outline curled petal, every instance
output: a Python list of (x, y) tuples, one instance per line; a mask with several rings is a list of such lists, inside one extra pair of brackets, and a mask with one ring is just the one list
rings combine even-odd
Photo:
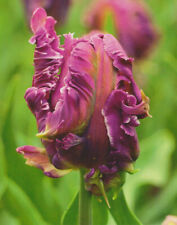
[[(130, 125), (132, 119), (131, 115), (127, 116), (130, 118), (126, 122), (130, 121), (128, 122), (130, 123), (124, 123), (123, 118), (124, 120), (124, 114), (125, 114), (122, 109), (122, 102), (127, 100), (127, 94), (121, 90), (115, 90), (108, 99), (103, 110), (103, 114), (104, 116), (107, 129), (110, 142), (112, 147), (116, 150), (121, 153), (125, 152), (125, 154), (129, 154), (131, 159), (135, 160), (137, 158), (139, 151), (137, 136), (135, 130), (134, 126)], [(125, 163), (120, 160), (119, 164), (120, 163), (124, 164)], [(134, 116), (133, 119), (134, 121)]]
[(141, 91), (142, 96), (142, 100), (141, 103), (137, 104), (130, 104), (129, 98), (135, 96), (128, 96), (127, 102), (129, 103), (127, 105), (124, 100), (122, 103), (122, 109), (126, 114), (131, 115), (137, 115), (139, 119), (140, 118), (143, 118), (148, 116), (152, 117), (149, 114), (149, 98), (146, 96), (145, 95), (143, 91)]
[(26, 163), (28, 165), (36, 167), (42, 170), (46, 176), (52, 177), (53, 178), (57, 178), (62, 176), (70, 172), (70, 170), (58, 170), (51, 164), (47, 155), (45, 151), (45, 149), (40, 148), (32, 146), (24, 146), (17, 148), (17, 152), (23, 155), (26, 160), (27, 160)]

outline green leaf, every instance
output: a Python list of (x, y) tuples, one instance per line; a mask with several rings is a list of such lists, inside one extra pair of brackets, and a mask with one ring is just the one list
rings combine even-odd
[[(53, 225), (59, 225), (59, 221), (63, 213), (63, 209), (61, 207), (61, 201), (64, 201), (64, 197), (63, 196), (63, 200), (60, 201), (59, 202), (57, 197), (58, 193), (54, 185), (54, 182), (59, 182), (54, 180), (56, 179), (50, 179), (49, 177), (45, 177), (44, 175), (41, 185), (41, 191), (43, 195), (42, 196), (41, 202), (45, 207), (44, 211), (40, 212), (43, 216), (43, 212), (47, 212), (47, 217), (44, 217)], [(62, 193), (59, 194), (62, 195)]]
[[(12, 179), (16, 186), (21, 188), (32, 200), (39, 212), (44, 216), (45, 220), (49, 220), (51, 219), (47, 216), (51, 213), (44, 213), (50, 210), (47, 205), (44, 204), (43, 197), (43, 193), (41, 190), (41, 183), (44, 176), (42, 172), (39, 170), (26, 165), (23, 157), (16, 152), (16, 138), (18, 131), (18, 126), (15, 126), (14, 123), (15, 120), (19, 121), (17, 117), (14, 117), (14, 108), (19, 106), (14, 102), (15, 96), (16, 98), (17, 85), (19, 81), (19, 76), (15, 76), (9, 83), (8, 88), (5, 95), (7, 104), (4, 108), (3, 122), (2, 131), (2, 140), (4, 145), (6, 162), (8, 163), (7, 170), (8, 177)], [(24, 217), (20, 213), (19, 218)], [(25, 122), (22, 117), (20, 121)], [(9, 191), (9, 184), (8, 186), (8, 193)], [(27, 144), (25, 141), (23, 144)], [(33, 144), (32, 142), (28, 144)], [(23, 132), (26, 133), (26, 131)], [(52, 209), (51, 212), (52, 214)]]
[(61, 225), (74, 225), (78, 224), (78, 213), (79, 209), (78, 211), (79, 207), (79, 194), (77, 193), (74, 197), (70, 204), (69, 205), (67, 209), (64, 213), (61, 220)]
[(142, 171), (138, 172), (142, 182), (148, 182), (155, 185), (160, 186), (164, 185), (166, 182), (168, 178), (169, 174), (169, 168), (171, 156), (175, 146), (175, 141), (173, 135), (167, 130), (163, 130), (159, 131), (149, 138), (144, 140), (140, 143), (141, 154), (140, 155), (140, 160), (138, 160), (136, 166)]
[(177, 171), (174, 172), (173, 176), (166, 187), (162, 190), (158, 196), (154, 198), (150, 201), (143, 207), (139, 209), (139, 213), (141, 216), (141, 217), (145, 224), (152, 224), (152, 221), (153, 223), (155, 219), (160, 218), (165, 218), (166, 216), (166, 215), (170, 214), (170, 210), (175, 202), (177, 198)]
[(121, 190), (118, 195), (116, 199), (114, 201), (113, 198), (114, 195), (112, 190), (108, 193), (108, 197), (111, 208), (108, 208), (117, 225), (141, 225), (141, 222), (140, 222), (129, 208), (126, 202), (124, 195), (123, 190)]
[(67, 175), (60, 178), (57, 183), (55, 187), (55, 195), (57, 200), (60, 204), (61, 207), (63, 211), (66, 210), (66, 209), (71, 202), (72, 199), (75, 194), (79, 189), (79, 175), (78, 171), (72, 171), (71, 173), (67, 174)]
[(93, 225), (106, 225), (108, 221), (108, 211), (106, 207), (104, 206), (103, 202), (98, 201), (96, 197), (94, 196), (93, 195), (92, 202), (92, 209), (93, 221)]
[(143, 140), (140, 144), (141, 153), (137, 161), (136, 166), (140, 171), (135, 174), (131, 175), (128, 176), (125, 185), (125, 192), (127, 197), (128, 197), (130, 205), (134, 206), (133, 205), (138, 194), (138, 190), (142, 185), (147, 184), (158, 186), (160, 187), (164, 185), (167, 181), (169, 174), (169, 172), (171, 156), (174, 150), (175, 144), (174, 138), (172, 134), (167, 130), (160, 130), (148, 138)]
[(10, 213), (4, 210), (0, 213), (0, 224), (3, 225), (21, 225), (19, 220), (11, 215)]
[(47, 224), (37, 210), (28, 197), (14, 181), (10, 179), (8, 179), (8, 186), (6, 191), (3, 197), (3, 203), (9, 211), (11, 211), (16, 217), (17, 215), (19, 219), (21, 223), (21, 224), (26, 225), (47, 225)]

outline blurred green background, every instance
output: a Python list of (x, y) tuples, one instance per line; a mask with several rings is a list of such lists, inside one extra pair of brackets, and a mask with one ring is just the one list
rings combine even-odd
[[(0, 3), (0, 66), (1, 70), (0, 83), (0, 119), (1, 123), (0, 146), (0, 225), (59, 225), (63, 212), (67, 209), (68, 205), (78, 191), (79, 177), (77, 171), (70, 174), (60, 179), (55, 180), (44, 176), (41, 171), (25, 165), (23, 157), (17, 154), (15, 150), (17, 146), (26, 145), (40, 145), (40, 141), (34, 136), (37, 132), (35, 120), (27, 106), (23, 97), (26, 89), (31, 86), (33, 72), (33, 53), (34, 47), (28, 43), (31, 34), (26, 24), (22, 5), (19, 0), (1, 0)], [(177, 0), (147, 0), (156, 24), (161, 34), (160, 41), (150, 58), (135, 67), (135, 76), (139, 85), (151, 99), (151, 111), (152, 119), (148, 118), (142, 122), (141, 126), (137, 129), (139, 137), (141, 149), (141, 153), (135, 167), (141, 171), (133, 175), (128, 175), (126, 184), (124, 186), (125, 195), (129, 205), (136, 214), (145, 225), (160, 225), (166, 215), (170, 214), (177, 215), (177, 119), (177, 13)], [(71, 32), (75, 32), (75, 36), (79, 36), (85, 33), (86, 31), (80, 19), (83, 14), (83, 10), (87, 7), (88, 0), (79, 0), (74, 2), (70, 10), (68, 19), (65, 25), (57, 30), (59, 34)], [(101, 204), (94, 199), (94, 225), (115, 224), (111, 216), (101, 210)], [(75, 215), (72, 216), (74, 221)]]

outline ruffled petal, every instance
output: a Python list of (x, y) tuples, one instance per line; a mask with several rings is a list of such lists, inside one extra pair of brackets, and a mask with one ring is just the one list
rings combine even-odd
[(139, 152), (139, 148), (137, 135), (135, 129), (140, 123), (138, 119), (143, 118), (149, 115), (148, 111), (149, 109), (149, 99), (145, 96), (143, 92), (141, 92), (142, 96), (142, 101), (138, 104), (136, 97), (120, 89), (113, 91), (107, 100), (105, 106), (103, 110), (103, 114), (104, 116), (108, 134), (111, 145), (113, 149), (110, 151), (106, 166), (108, 165), (111, 172), (115, 166), (120, 170), (125, 170), (131, 173), (132, 167), (132, 163), (137, 159)]
[(46, 119), (47, 115), (50, 110), (50, 106), (48, 102), (49, 94), (49, 90), (48, 92), (46, 88), (41, 88), (39, 89), (35, 87), (31, 87), (33, 88), (28, 88), (25, 94), (25, 99), (28, 105), (28, 106), (36, 118), (38, 127), (38, 130), (41, 131), (45, 129)]
[(110, 57), (112, 58), (113, 62), (113, 66), (118, 70), (117, 75), (117, 88), (122, 90), (127, 91), (131, 94), (135, 95), (139, 103), (141, 100), (141, 93), (133, 78), (132, 69), (132, 63), (133, 59), (128, 57), (127, 56), (125, 52), (117, 40), (113, 36), (109, 34), (105, 34), (104, 37), (103, 42), (104, 40), (104, 46), (105, 50)]
[(58, 170), (51, 164), (47, 155), (45, 151), (45, 149), (39, 148), (32, 146), (23, 146), (18, 148), (17, 147), (17, 152), (23, 155), (26, 160), (26, 164), (32, 166), (36, 167), (42, 170), (46, 176), (52, 177), (53, 178), (57, 178), (63, 176), (71, 171), (72, 170)]
[[(127, 120), (125, 124), (124, 119), (124, 114), (128, 115), (127, 114), (123, 111), (122, 106), (122, 102), (126, 102), (128, 95), (127, 93), (122, 91), (123, 90), (114, 90), (108, 99), (105, 105), (103, 112), (110, 142), (112, 147), (113, 147), (113, 152), (116, 152), (116, 154), (114, 153), (114, 159), (116, 155), (117, 156), (117, 164), (118, 168), (124, 169), (129, 165), (127, 164), (131, 163), (137, 159), (139, 153), (139, 149), (137, 137), (134, 124), (131, 123), (132, 117), (132, 116), (128, 114), (129, 120)], [(133, 121), (135, 119), (133, 116)]]
[(36, 44), (35, 52), (34, 55), (34, 59), (35, 73), (33, 77), (33, 87), (28, 89), (25, 95), (25, 99), (29, 107), (35, 116), (37, 120), (38, 128), (39, 132), (44, 131), (46, 124), (46, 118), (50, 110), (51, 112), (50, 97), (51, 93), (56, 85), (58, 79), (58, 75), (59, 69), (62, 64), (63, 54), (62, 56), (62, 51), (59, 47), (59, 39), (56, 34), (54, 30), (55, 21), (52, 17), (48, 17), (44, 9), (38, 8), (33, 14), (31, 21), (31, 27), (34, 35), (31, 39), (31, 43)]
[(63, 61), (62, 59), (63, 59), (62, 51), (59, 47), (59, 39), (56, 34), (54, 30), (54, 26), (56, 22), (52, 17), (47, 17), (47, 15), (44, 9), (40, 8), (37, 8), (33, 14), (31, 21), (31, 27), (34, 34), (30, 41), (32, 44), (36, 44), (35, 52), (34, 54), (34, 58), (35, 74), (33, 78), (33, 86), (40, 88), (41, 87), (53, 88), (56, 84), (57, 78), (58, 72), (59, 74), (59, 69)]
[[(65, 50), (65, 62), (62, 71), (61, 76), (58, 82), (54, 93), (52, 96), (52, 102), (55, 107), (53, 112), (49, 113), (47, 119), (45, 131), (37, 136), (58, 136), (69, 132), (76, 133), (81, 133), (87, 124), (92, 112), (93, 108), (95, 87), (94, 77), (93, 76), (94, 68), (91, 61), (94, 53), (94, 49), (88, 42), (84, 41), (80, 41), (76, 42), (68, 39), (70, 37), (66, 37), (66, 41), (69, 41), (68, 46), (70, 45), (72, 46), (67, 50)], [(73, 47), (72, 52), (71, 47)]]

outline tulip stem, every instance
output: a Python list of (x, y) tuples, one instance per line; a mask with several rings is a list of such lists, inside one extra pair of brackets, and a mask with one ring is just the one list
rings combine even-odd
[(85, 187), (84, 176), (85, 173), (83, 169), (81, 169), (80, 172), (80, 184), (79, 201), (79, 225), (92, 225), (92, 213), (91, 202), (91, 198), (92, 196), (90, 192), (86, 191)]

